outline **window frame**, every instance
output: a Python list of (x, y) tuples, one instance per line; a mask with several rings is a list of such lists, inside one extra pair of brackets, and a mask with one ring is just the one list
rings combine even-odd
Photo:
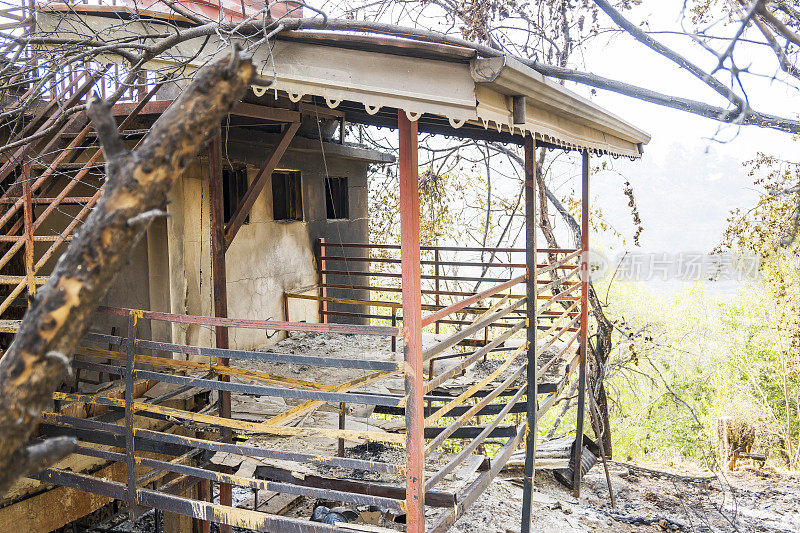
[[(222, 170), (222, 187), (223, 220), (226, 225), (231, 221), (234, 214), (241, 204), (249, 187), (249, 175), (247, 166), (243, 164), (235, 166), (224, 166)], [(246, 225), (250, 223), (250, 215), (249, 212), (242, 224)]]
[[(281, 223), (300, 222), (305, 221), (303, 203), (303, 186), (302, 172), (298, 170), (288, 169), (273, 170), (271, 177), (273, 220)], [(277, 188), (279, 183), (283, 183), (283, 191)], [(277, 215), (284, 215), (280, 217)]]
[[(349, 210), (350, 206), (349, 197), (349, 178), (346, 176), (327, 176), (323, 178), (325, 199), (326, 215), (326, 220), (335, 221), (350, 220), (350, 215)], [(331, 216), (331, 214), (337, 215), (337, 205), (343, 211), (342, 216)], [(334, 190), (342, 196), (335, 199), (333, 194)], [(331, 181), (338, 184), (335, 188), (331, 188)]]

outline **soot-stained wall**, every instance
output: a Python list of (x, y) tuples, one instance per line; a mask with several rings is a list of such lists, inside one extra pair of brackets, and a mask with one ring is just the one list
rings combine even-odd
[[(228, 305), (228, 316), (235, 318), (285, 320), (284, 292), (312, 285), (317, 282), (315, 245), (320, 236), (331, 242), (368, 242), (367, 169), (369, 164), (391, 162), (391, 157), (374, 151), (332, 143), (324, 143), (321, 150), (319, 140), (297, 137), (277, 167), (282, 170), (297, 170), (301, 172), (303, 221), (274, 221), (272, 184), (270, 178), (252, 208), (248, 222), (241, 227), (226, 253)], [(210, 258), (210, 228), (207, 157), (199, 157), (170, 193), (165, 227), (154, 227), (148, 237), (151, 307), (155, 310), (206, 316), (213, 316)], [(277, 136), (266, 135), (257, 138), (232, 131), (223, 150), (224, 164), (236, 167), (247, 166), (248, 184), (253, 181), (261, 164), (272, 152)], [(328, 220), (325, 199), (325, 176), (348, 178), (349, 218), (345, 220)], [(153, 337), (171, 337), (176, 343), (213, 346), (213, 328), (193, 325), (153, 326)], [(248, 349), (275, 343), (286, 336), (281, 332), (247, 329), (229, 329), (231, 348)], [(317, 301), (290, 299), (289, 304), (289, 320), (319, 322)], [(347, 264), (350, 270), (368, 266)], [(352, 283), (362, 283), (366, 280), (353, 278)], [(334, 321), (347, 320), (337, 316)]]

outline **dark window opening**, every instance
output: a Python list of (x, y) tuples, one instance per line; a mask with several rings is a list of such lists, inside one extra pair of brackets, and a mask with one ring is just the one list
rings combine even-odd
[[(227, 168), (223, 168), (222, 174), (223, 180), (223, 194), (224, 222), (228, 224), (241, 204), (248, 187), (247, 172), (246, 166), (233, 169)], [(249, 224), (249, 214), (245, 219), (244, 224)]]
[(327, 219), (349, 219), (348, 179), (345, 177), (329, 177), (325, 179), (326, 187), (326, 199)]
[(272, 175), (273, 207), (273, 220), (294, 221), (303, 221), (301, 177), (300, 171), (274, 171)]

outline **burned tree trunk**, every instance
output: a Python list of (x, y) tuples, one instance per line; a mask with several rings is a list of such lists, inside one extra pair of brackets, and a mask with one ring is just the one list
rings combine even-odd
[(108, 106), (96, 98), (90, 102), (88, 112), (95, 126), (106, 157), (107, 182), (103, 196), (93, 212), (58, 263), (48, 282), (31, 302), (13, 342), (0, 361), (0, 494), (4, 494), (17, 478), (63, 457), (73, 449), (74, 441), (63, 437), (28, 447), (27, 442), (43, 409), (47, 407), (52, 393), (68, 373), (69, 359), (77, 343), (86, 333), (95, 308), (153, 218), (162, 215), (167, 193), (211, 133), (245, 92), (254, 73), (253, 64), (235, 53), (231, 56), (202, 69), (183, 93), (157, 121), (138, 150), (129, 153), (118, 134), (117, 125)]

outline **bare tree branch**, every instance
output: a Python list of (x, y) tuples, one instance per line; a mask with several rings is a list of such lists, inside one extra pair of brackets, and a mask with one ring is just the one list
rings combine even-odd
[(726, 85), (721, 82), (686, 58), (648, 35), (635, 25), (629, 21), (606, 0), (593, 0), (597, 5), (618, 25), (638, 41), (665, 57), (669, 59), (702, 81), (737, 107), (741, 112), (747, 108), (746, 102)]

